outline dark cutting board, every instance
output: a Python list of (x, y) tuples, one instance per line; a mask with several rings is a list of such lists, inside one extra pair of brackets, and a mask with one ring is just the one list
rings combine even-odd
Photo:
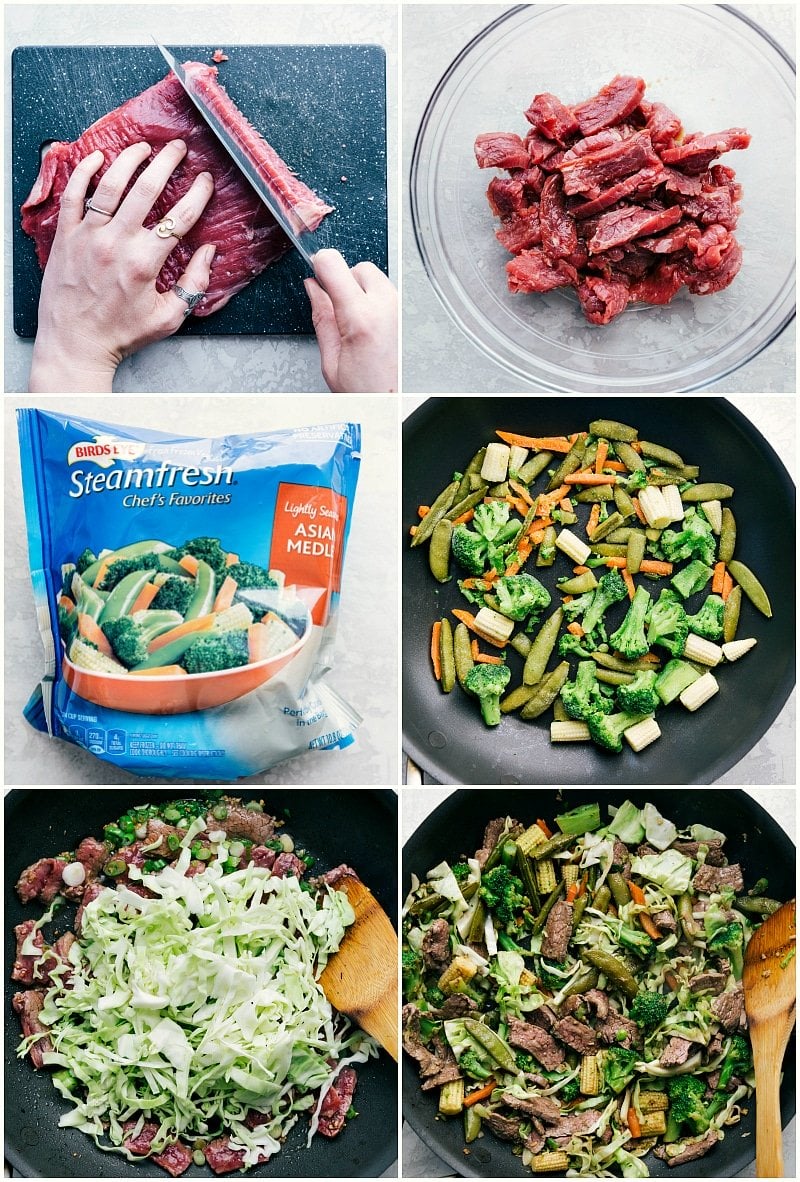
[[(219, 79), (242, 112), (304, 181), (336, 208), (319, 229), (320, 244), (339, 248), (351, 265), (366, 259), (387, 271), (385, 51), (375, 45), (249, 45), (223, 47), (230, 59), (219, 66)], [(74, 141), (91, 123), (166, 76), (167, 68), (155, 46), (17, 47), (12, 56), (12, 129), (14, 230), (13, 273), (14, 330), (21, 337), (35, 336), (41, 275), (32, 240), (21, 230), (19, 211), (38, 173), (41, 146), (51, 140)], [(309, 307), (302, 280), (310, 272), (296, 251), (291, 251), (232, 299), (226, 307), (206, 318), (189, 318), (180, 332), (192, 335), (263, 335), (306, 334), (312, 331)], [(209, 62), (216, 46), (170, 46), (178, 60)]]

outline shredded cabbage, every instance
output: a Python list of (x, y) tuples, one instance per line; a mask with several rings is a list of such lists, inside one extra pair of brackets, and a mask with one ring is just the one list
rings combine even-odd
[[(219, 844), (216, 859), (201, 874), (186, 877), (191, 854), (185, 847), (174, 864), (140, 879), (157, 897), (143, 898), (126, 888), (104, 890), (84, 911), (79, 956), (68, 989), (59, 982), (48, 992), (41, 1014), (54, 1046), (55, 1085), (75, 1108), (59, 1120), (62, 1127), (76, 1127), (93, 1136), (98, 1146), (133, 1156), (122, 1147), (124, 1122), (151, 1120), (160, 1126), (149, 1151), (156, 1153), (179, 1137), (189, 1141), (230, 1132), (232, 1149), (244, 1150), (244, 1166), (256, 1164), (264, 1153), (275, 1154), (301, 1112), (313, 1110), (312, 1136), (323, 1098), (345, 1062), (363, 1062), (378, 1051), (374, 1041), (334, 1013), (316, 980), (355, 916), (345, 894), (328, 889), (321, 900), (293, 877), (280, 878), (255, 865), (225, 875), (226, 844)], [(266, 1123), (250, 1130), (243, 1122), (251, 1109), (270, 1117)]]

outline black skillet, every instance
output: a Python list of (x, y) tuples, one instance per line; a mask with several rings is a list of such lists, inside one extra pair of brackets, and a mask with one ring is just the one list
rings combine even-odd
[[(584, 789), (456, 790), (415, 830), (403, 850), (403, 893), (409, 891), (412, 872), (420, 878), (442, 860), (473, 853), (480, 846), (486, 822), (496, 816), (511, 815), (528, 825), (541, 817), (551, 823), (555, 815), (578, 805), (600, 800), (603, 818), (608, 804), (619, 805), (628, 797), (640, 808), (649, 800), (680, 828), (700, 822), (727, 833), (725, 848), (729, 861), (742, 863), (746, 887), (750, 888), (762, 874), (769, 879), (769, 896), (788, 901), (795, 894), (795, 849), (789, 837), (760, 805), (741, 790), (701, 789), (679, 794), (665, 789), (632, 789), (623, 791)], [(488, 1133), (465, 1151), (461, 1120), (436, 1120), (437, 1091), (421, 1092), (415, 1063), (404, 1054), (402, 1076), (404, 1117), (424, 1142), (462, 1177), (531, 1178), (530, 1170), (511, 1151), (511, 1147)], [(705, 1158), (671, 1169), (651, 1153), (646, 1160), (651, 1176), (685, 1177), (734, 1177), (755, 1157), (755, 1099), (748, 1103), (749, 1113)], [(782, 1124), (785, 1128), (795, 1111), (795, 1045), (793, 1036), (785, 1057), (781, 1097)]]
[[(755, 746), (778, 714), (795, 683), (795, 487), (779, 458), (754, 426), (731, 404), (720, 398), (552, 398), (432, 398), (405, 420), (403, 438), (403, 723), (405, 751), (442, 783), (712, 783)], [(738, 636), (758, 638), (758, 646), (737, 664), (719, 671), (720, 692), (693, 716), (677, 703), (659, 713), (662, 737), (637, 756), (626, 744), (620, 756), (605, 752), (590, 743), (549, 744), (549, 715), (530, 723), (510, 714), (492, 732), (482, 724), (477, 703), (457, 688), (445, 697), (432, 675), (429, 653), (431, 623), (457, 607), (470, 609), (454, 582), (438, 584), (428, 570), (427, 545), (411, 550), (408, 529), (418, 521), (417, 505), (429, 502), (499, 429), (531, 435), (564, 434), (587, 428), (591, 420), (604, 417), (637, 425), (641, 438), (661, 443), (701, 466), (701, 480), (728, 482), (737, 490), (731, 503), (739, 529), (736, 556), (756, 571), (770, 594), (774, 615), (768, 621), (745, 599)], [(556, 604), (555, 577), (570, 574), (571, 563), (561, 554), (551, 568), (526, 567), (548, 587)], [(521, 682), (522, 658), (508, 649), (513, 685)], [(581, 538), (588, 506), (580, 505), (577, 532)], [(617, 625), (625, 606), (616, 604), (607, 617)], [(656, 598), (664, 580), (644, 581)], [(691, 612), (698, 609), (702, 594), (689, 601)], [(546, 484), (540, 476), (533, 488), (539, 492)]]
[[(14, 1050), (20, 1038), (18, 1019), (9, 1002), (17, 987), (8, 980), (14, 951), (13, 926), (25, 918), (42, 914), (38, 904), (21, 905), (13, 888), (21, 871), (36, 859), (74, 847), (83, 835), (101, 835), (103, 824), (124, 814), (132, 805), (193, 795), (191, 790), (127, 788), (106, 790), (14, 790), (6, 797), (6, 984), (5, 1111), (6, 1156), (23, 1177), (50, 1177), (168, 1178), (159, 1167), (100, 1151), (89, 1137), (74, 1129), (58, 1129), (59, 1117), (71, 1108), (54, 1089), (46, 1071), (34, 1072), (27, 1059), (17, 1059)], [(266, 810), (286, 819), (286, 829), (297, 843), (318, 858), (313, 874), (345, 862), (355, 867), (390, 916), (396, 917), (396, 795), (388, 790), (321, 790), (261, 789)], [(284, 1149), (269, 1162), (240, 1176), (275, 1177), (378, 1177), (396, 1158), (397, 1067), (383, 1052), (380, 1057), (360, 1067), (355, 1101), (359, 1114), (335, 1140), (317, 1137), (306, 1150), (307, 1121), (302, 1121), (291, 1131)], [(192, 1166), (184, 1177), (213, 1177), (209, 1168)], [(62, 911), (52, 928), (66, 931), (71, 917)]]

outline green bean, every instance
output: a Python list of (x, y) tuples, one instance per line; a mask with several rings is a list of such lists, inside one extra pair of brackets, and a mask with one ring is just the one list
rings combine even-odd
[(444, 519), (437, 523), (432, 533), (429, 549), (429, 566), (432, 574), (438, 582), (444, 583), (450, 580), (450, 554), (453, 526), (451, 521)]
[(518, 875), (522, 882), (524, 890), (530, 901), (534, 912), (538, 912), (541, 906), (541, 901), (538, 890), (536, 886), (535, 877), (530, 863), (524, 852), (517, 847), (517, 867)]
[(510, 713), (525, 705), (536, 692), (536, 687), (530, 687), (522, 685), (512, 690), (504, 697), (500, 700), (500, 709), (501, 713)]
[(466, 939), (467, 944), (476, 944), (483, 943), (486, 914), (486, 910), (482, 900), (479, 899), (472, 916)]
[(602, 885), (593, 896), (592, 907), (597, 910), (604, 913), (607, 911), (611, 901), (611, 893), (606, 884)]
[(417, 900), (409, 906), (408, 910), (410, 914), (420, 915), (432, 912), (441, 908), (447, 901), (444, 897), (436, 892), (433, 892)]
[(613, 487), (613, 496), (618, 510), (626, 520), (637, 515), (632, 499), (626, 491), (619, 484)]
[(443, 692), (450, 693), (454, 687), (456, 679), (453, 633), (452, 626), (448, 618), (444, 617), (441, 622), (441, 627), (439, 640), (440, 648), (441, 676), (441, 684)]
[(528, 685), (535, 685), (542, 680), (546, 667), (557, 641), (564, 616), (563, 610), (559, 607), (545, 622), (541, 627), (536, 636), (526, 659), (523, 674), (523, 684)]
[(627, 541), (626, 567), (631, 575), (638, 573), (645, 553), (646, 541), (645, 535), (641, 532), (637, 531), (632, 531)]
[(514, 649), (518, 654), (524, 658), (528, 656), (532, 646), (532, 642), (529, 636), (524, 633), (518, 632), (512, 638), (509, 643), (510, 647)]
[(632, 1000), (638, 992), (638, 983), (627, 967), (620, 959), (613, 955), (598, 949), (583, 949), (582, 958), (606, 976), (613, 985), (620, 989)]
[(742, 588), (736, 584), (731, 590), (725, 604), (723, 615), (723, 638), (726, 643), (735, 640), (740, 615), (742, 598)]
[(554, 855), (568, 849), (575, 843), (576, 839), (575, 834), (558, 833), (544, 843), (534, 847), (529, 856), (535, 861), (551, 858)]
[(631, 683), (634, 679), (634, 675), (629, 673), (603, 668), (599, 668), (596, 672), (596, 677), (598, 681), (615, 686)]
[(613, 489), (611, 485), (601, 485), (597, 486), (590, 486), (571, 496), (571, 499), (579, 503), (598, 503), (607, 502), (613, 500)]
[(542, 931), (545, 925), (548, 916), (553, 907), (563, 891), (565, 883), (561, 879), (545, 901), (534, 922), (531, 932), (535, 935)]
[(581, 920), (584, 912), (588, 904), (588, 894), (584, 894), (576, 898), (574, 902), (572, 922), (573, 931), (575, 931)]
[(779, 901), (766, 897), (753, 896), (755, 897), (740, 897), (735, 900), (735, 904), (736, 908), (749, 914), (764, 915), (771, 915), (781, 907), (781, 903)]
[(627, 883), (623, 875), (618, 872), (611, 872), (607, 878), (608, 885), (616, 905), (620, 907), (630, 903), (631, 899), (631, 894)]
[(605, 521), (599, 523), (592, 532), (591, 539), (593, 544), (598, 543), (610, 533), (624, 524), (624, 519), (621, 513), (615, 511), (608, 516)]
[(734, 493), (733, 487), (727, 484), (714, 482), (695, 485), (681, 492), (681, 498), (684, 503), (698, 503), (704, 501), (729, 499)]
[(641, 455), (654, 459), (670, 466), (679, 468), (683, 467), (684, 462), (681, 456), (677, 453), (663, 446), (643, 440), (641, 440), (640, 445)]
[(460, 685), (465, 692), (470, 693), (465, 684), (467, 675), (474, 666), (474, 660), (472, 655), (470, 634), (465, 624), (459, 622), (455, 628), (453, 641), (454, 649), (454, 659), (456, 675)]
[(451, 507), (454, 501), (460, 482), (454, 480), (442, 491), (431, 506), (428, 513), (421, 520), (411, 541), (411, 547), (413, 548), (419, 545), (431, 535), (435, 526)]
[(691, 895), (684, 893), (678, 898), (678, 912), (684, 934), (689, 941), (691, 942), (701, 934), (701, 930), (693, 915), (694, 901)]
[(757, 609), (767, 618), (772, 618), (772, 610), (768, 595), (763, 586), (753, 572), (744, 564), (735, 559), (728, 562), (728, 570), (733, 578)]
[(638, 438), (638, 429), (614, 420), (600, 419), (591, 422), (589, 426), (589, 431), (591, 435), (604, 438), (615, 442), (619, 441), (632, 442)]
[(484, 1023), (474, 1018), (463, 1018), (463, 1026), (467, 1033), (480, 1044), (499, 1065), (506, 1070), (517, 1073), (519, 1069), (517, 1065), (514, 1051), (497, 1033)]
[(718, 554), (719, 561), (728, 563), (732, 560), (734, 555), (737, 531), (735, 518), (732, 512), (728, 507), (723, 507), (722, 512), (722, 522), (720, 534)]
[(550, 526), (545, 529), (543, 538), (538, 551), (536, 563), (537, 567), (548, 567), (553, 565), (556, 555), (556, 548), (555, 544), (557, 535), (555, 527)]
[(465, 1143), (469, 1144), (476, 1140), (480, 1133), (482, 1124), (479, 1114), (475, 1112), (475, 1105), (463, 1108), (464, 1130), (464, 1137)]
[(560, 692), (569, 675), (569, 662), (563, 661), (556, 668), (535, 687), (536, 691), (520, 712), (520, 717), (527, 721), (538, 717), (550, 707)]
[(526, 461), (520, 469), (518, 473), (518, 477), (521, 482), (527, 485), (531, 484), (548, 466), (553, 458), (553, 453), (546, 451), (542, 451), (537, 453)]
[(615, 444), (615, 451), (619, 459), (625, 466), (628, 471), (632, 472), (645, 469), (646, 465), (638, 452), (631, 447), (625, 442), (619, 442)]
[(580, 575), (560, 581), (556, 584), (560, 593), (570, 595), (579, 595), (594, 590), (598, 585), (597, 580), (592, 571), (588, 571)]
[(590, 547), (593, 553), (606, 557), (622, 557), (626, 555), (627, 549), (626, 545), (606, 543), (598, 543), (591, 542)]
[(629, 673), (656, 668), (658, 667), (654, 662), (641, 659), (630, 661), (605, 652), (595, 651), (592, 656), (596, 663), (607, 669)]
[(551, 492), (557, 488), (563, 483), (564, 477), (571, 474), (581, 467), (585, 448), (585, 444), (583, 438), (579, 436), (554, 472), (547, 486), (547, 491)]
[(555, 721), (569, 721), (570, 717), (565, 708), (560, 696), (555, 699), (553, 706), (553, 717)]
[(570, 983), (562, 992), (562, 997), (567, 997), (583, 993), (595, 987), (598, 981), (598, 974), (597, 970), (590, 966), (586, 966), (580, 970)]
[(468, 493), (462, 498), (457, 500), (453, 506), (445, 515), (444, 520), (452, 522), (479, 504), (483, 499), (488, 486), (482, 482), (477, 490)]

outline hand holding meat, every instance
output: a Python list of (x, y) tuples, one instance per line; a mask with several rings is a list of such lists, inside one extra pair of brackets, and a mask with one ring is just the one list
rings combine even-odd
[(333, 250), (322, 250), (315, 257), (315, 278), (306, 280), (305, 284), (312, 308), (312, 319), (320, 350), (323, 377), (333, 393), (395, 392), (397, 388), (397, 294), (392, 282), (372, 263), (362, 262), (350, 269), (341, 254)]
[(115, 370), (124, 357), (146, 345), (176, 332), (191, 305), (190, 297), (206, 290), (215, 247), (208, 243), (195, 251), (174, 288), (160, 294), (155, 279), (180, 238), (196, 224), (214, 191), (210, 173), (201, 173), (164, 219), (149, 230), (142, 224), (187, 150), (183, 140), (168, 143), (147, 165), (124, 196), (132, 178), (151, 153), (150, 144), (138, 143), (125, 148), (107, 169), (89, 201), (87, 195), (92, 179), (104, 163), (101, 151), (92, 152), (75, 167), (61, 199), (58, 227), (44, 276), (39, 308), (39, 324), (29, 384), (31, 392), (110, 392)]

